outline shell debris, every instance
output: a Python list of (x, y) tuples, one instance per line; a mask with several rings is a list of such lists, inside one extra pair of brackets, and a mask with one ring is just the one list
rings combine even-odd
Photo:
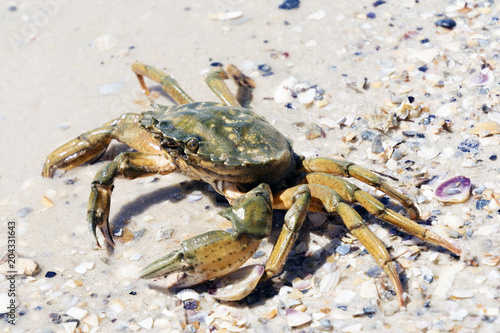
[(441, 183), (435, 188), (434, 193), (436, 199), (443, 202), (458, 203), (467, 201), (470, 196), (471, 183), (470, 179), (464, 176), (457, 176), (445, 181)]

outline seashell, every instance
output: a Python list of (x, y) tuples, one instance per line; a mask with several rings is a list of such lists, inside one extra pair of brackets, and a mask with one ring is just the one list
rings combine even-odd
[(181, 301), (186, 302), (184, 301), (194, 300), (198, 302), (200, 301), (200, 295), (195, 291), (191, 289), (184, 289), (182, 290), (176, 294), (176, 297), (180, 299)]
[(339, 284), (340, 278), (340, 272), (337, 270), (333, 272), (326, 274), (321, 280), (320, 285), (319, 283), (319, 288), (321, 292), (328, 292), (333, 291), (334, 288)]
[(446, 202), (459, 203), (464, 202), (470, 197), (471, 181), (469, 178), (462, 176), (458, 176), (444, 182), (440, 184), (435, 188), (434, 195), (436, 199), (442, 202)]
[(230, 12), (223, 12), (213, 13), (209, 15), (209, 18), (212, 20), (223, 20), (221, 21), (232, 20), (240, 17), (244, 14), (243, 13), (242, 11), (232, 11)]
[(208, 292), (215, 298), (224, 301), (234, 301), (242, 299), (251, 293), (258, 283), (265, 271), (263, 265), (250, 265), (239, 269), (225, 276), (214, 281)]
[(316, 94), (316, 89), (314, 88), (310, 88), (303, 92), (299, 93), (297, 96), (300, 103), (304, 104), (308, 104), (312, 103)]
[(291, 308), (287, 308), (286, 311), (286, 315), (288, 323), (291, 327), (295, 327), (300, 326), (309, 322), (312, 320), (312, 317), (307, 314), (297, 310)]
[(294, 77), (290, 77), (280, 82), (274, 93), (274, 101), (279, 104), (283, 104), (288, 103), (293, 101), (293, 99), (292, 94), (294, 86), (299, 82)]
[(123, 311), (125, 308), (124, 304), (118, 299), (114, 299), (108, 303), (109, 308), (115, 313), (119, 313)]
[(299, 278), (295, 278), (292, 282), (292, 285), (294, 289), (301, 290), (306, 290), (311, 288), (311, 279), (304, 280)]
[(477, 136), (484, 137), (489, 135), (500, 134), (500, 123), (499, 123), (495, 121), (492, 121), (488, 122), (482, 122), (477, 124), (470, 130), (470, 134), (479, 135)]
[(260, 315), (261, 318), (266, 319), (271, 319), (275, 317), (278, 311), (278, 310), (275, 306), (268, 311)]
[(477, 86), (481, 86), (488, 85), (494, 82), (495, 78), (494, 74), (488, 69), (485, 69), (479, 73), (476, 77), (472, 79), (472, 83)]
[(87, 310), (76, 307), (70, 307), (66, 312), (67, 315), (74, 318), (78, 320), (82, 320), (88, 313), (88, 311)]
[(118, 94), (124, 87), (126, 85), (122, 82), (112, 82), (105, 84), (99, 88), (99, 94), (103, 96), (112, 95)]

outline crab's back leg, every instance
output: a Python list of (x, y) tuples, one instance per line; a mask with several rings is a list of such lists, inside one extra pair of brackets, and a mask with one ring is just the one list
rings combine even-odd
[[(255, 87), (255, 84), (253, 80), (245, 75), (234, 65), (228, 65), (226, 71), (220, 66), (215, 68), (209, 72), (206, 78), (206, 83), (219, 98), (223, 102), (227, 105), (232, 106), (242, 106), (249, 109), (253, 97), (252, 92)], [(237, 84), (237, 92), (236, 97), (231, 91), (224, 81), (224, 80), (231, 78)]]
[(374, 173), (366, 169), (351, 162), (332, 159), (333, 158), (320, 157), (303, 160), (303, 165), (300, 171), (305, 172), (316, 172), (333, 174), (345, 177), (352, 177), (372, 186), (388, 195), (402, 204), (406, 208), (412, 219), (418, 219), (419, 215), (419, 210), (412, 200), (387, 184), (383, 179)]
[[(386, 273), (389, 277), (395, 289), (400, 306), (404, 305), (402, 286), (396, 271), (395, 265), (384, 245), (368, 227), (364, 221), (354, 209), (343, 201), (340, 195), (327, 186), (315, 184), (308, 184), (311, 196), (310, 210), (315, 211), (325, 211), (329, 213), (338, 213), (344, 223), (355, 237), (362, 243), (378, 264)], [(274, 198), (273, 205), (274, 209), (287, 209), (293, 205), (293, 201), (294, 193), (303, 185), (299, 185), (278, 193)]]
[(441, 246), (458, 255), (462, 252), (452, 244), (432, 231), (419, 224), (388, 208), (372, 196), (353, 184), (343, 179), (328, 174), (320, 173), (311, 173), (304, 176), (303, 182), (310, 184), (321, 184), (330, 187), (340, 195), (342, 199), (348, 202), (357, 202), (367, 210), (371, 214), (402, 229), (412, 235), (435, 244)]
[(101, 127), (82, 134), (76, 138), (58, 148), (50, 154), (49, 154), (43, 167), (42, 176), (47, 177), (52, 177), (56, 169), (68, 170), (78, 166), (86, 162), (95, 160), (101, 156), (106, 150), (112, 139), (115, 139), (126, 144), (138, 151), (153, 154), (161, 154), (161, 148), (158, 143), (149, 132), (138, 124), (139, 121), (143, 116), (139, 114), (127, 113), (105, 124)]
[(144, 81), (144, 76), (145, 76), (162, 85), (162, 87), (167, 94), (179, 104), (186, 104), (194, 102), (194, 101), (181, 87), (173, 77), (159, 69), (142, 63), (137, 62), (132, 64), (132, 69), (137, 76), (140, 84), (142, 88), (146, 95), (149, 95), (149, 90), (146, 85)]
[[(311, 199), (311, 194), (308, 185), (302, 185), (287, 193), (287, 205), (279, 208), (289, 209), (288, 210), (285, 216), (284, 223), (278, 239), (265, 266), (265, 272), (261, 280), (266, 280), (280, 273), (293, 246), (298, 236), (300, 230), (306, 217)], [(273, 202), (273, 207), (276, 205)]]
[(109, 213), (114, 180), (120, 178), (132, 179), (157, 174), (164, 175), (176, 171), (177, 167), (165, 156), (138, 152), (120, 153), (113, 161), (104, 165), (97, 173), (91, 185), (91, 191), (88, 204), (87, 217), (90, 231), (93, 238), (97, 245), (100, 246), (96, 235), (96, 228), (99, 227), (109, 245), (114, 246), (113, 240), (109, 225)]

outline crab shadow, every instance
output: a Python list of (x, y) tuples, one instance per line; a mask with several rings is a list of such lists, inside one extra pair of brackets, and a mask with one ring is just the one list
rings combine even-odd
[[(213, 206), (221, 209), (228, 206), (228, 203), (220, 200), (215, 192), (211, 192), (207, 190), (207, 184), (192, 180), (188, 180), (166, 186), (140, 196), (122, 206), (110, 221), (111, 224), (114, 229), (125, 227), (134, 217), (143, 213), (151, 207), (162, 203), (169, 202), (174, 204), (187, 199), (190, 194), (195, 191), (199, 191), (209, 198)], [(159, 178), (155, 177), (152, 182), (156, 182)]]

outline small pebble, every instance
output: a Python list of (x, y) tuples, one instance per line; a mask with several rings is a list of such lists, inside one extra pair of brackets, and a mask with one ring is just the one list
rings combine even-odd
[(452, 19), (448, 18), (442, 18), (444, 19), (440, 19), (434, 23), (437, 24), (435, 25), (448, 29), (452, 29), (456, 26), (456, 22)]
[(424, 281), (430, 284), (430, 282), (431, 284), (434, 278), (432, 275), (424, 275), (423, 278)]
[(490, 204), (490, 200), (483, 199), (479, 199), (478, 201), (477, 199), (476, 206), (475, 205), (476, 209), (477, 210), (482, 210), (482, 209)]
[(378, 277), (383, 271), (383, 269), (378, 266), (375, 266), (366, 271), (366, 275), (373, 278)]
[(327, 215), (323, 213), (315, 213), (309, 212), (307, 216), (307, 217), (314, 227), (318, 227), (322, 225), (323, 223), (327, 221)]
[(29, 207), (24, 207), (20, 209), (17, 214), (17, 217), (22, 218), (23, 218), (29, 215), (33, 210), (33, 208)]
[(328, 319), (323, 319), (319, 321), (322, 327), (317, 329), (323, 331), (331, 331), (333, 330), (333, 326), (331, 325), (331, 321)]
[(383, 148), (381, 135), (376, 135), (373, 139), (371, 146), (371, 152), (376, 154), (384, 152), (384, 148)]
[(159, 241), (171, 238), (175, 230), (176, 229), (170, 228), (166, 229), (161, 229), (157, 231), (155, 239), (157, 241)]
[(63, 130), (67, 130), (71, 125), (70, 123), (64, 122), (66, 123), (62, 123), (58, 124), (59, 129), (65, 131)]
[(264, 251), (260, 251), (260, 250), (256, 252), (255, 252), (253, 256), (251, 257), (254, 259), (256, 259), (262, 257), (266, 254)]
[(351, 248), (349, 244), (344, 244), (339, 246), (335, 248), (336, 253), (337, 253), (341, 255), (345, 255), (349, 253)]
[(366, 130), (361, 133), (361, 136), (364, 141), (365, 140), (371, 141), (375, 138), (376, 134), (374, 132), (367, 130)]
[(478, 139), (470, 138), (461, 142), (457, 148), (461, 151), (467, 153), (477, 154), (479, 151), (479, 145), (480, 143)]
[(372, 3), (373, 7), (377, 7), (381, 5), (386, 3), (386, 1), (382, 0), (379, 0), (375, 1), (373, 4)]
[(56, 313), (50, 313), (49, 315), (49, 319), (52, 323), (53, 322), (57, 324), (60, 323), (60, 315)]
[(481, 185), (479, 186), (472, 191), (472, 193), (476, 195), (476, 194), (480, 194), (484, 192), (487, 189), (485, 185)]
[(300, 4), (300, 0), (285, 0), (278, 8), (280, 9), (289, 10), (293, 9), (298, 8)]
[(45, 275), (46, 278), (51, 278), (57, 275), (57, 273), (52, 271), (48, 271)]
[(368, 307), (364, 307), (363, 309), (363, 313), (367, 316), (371, 318), (372, 317), (376, 314), (376, 310), (374, 308)]

